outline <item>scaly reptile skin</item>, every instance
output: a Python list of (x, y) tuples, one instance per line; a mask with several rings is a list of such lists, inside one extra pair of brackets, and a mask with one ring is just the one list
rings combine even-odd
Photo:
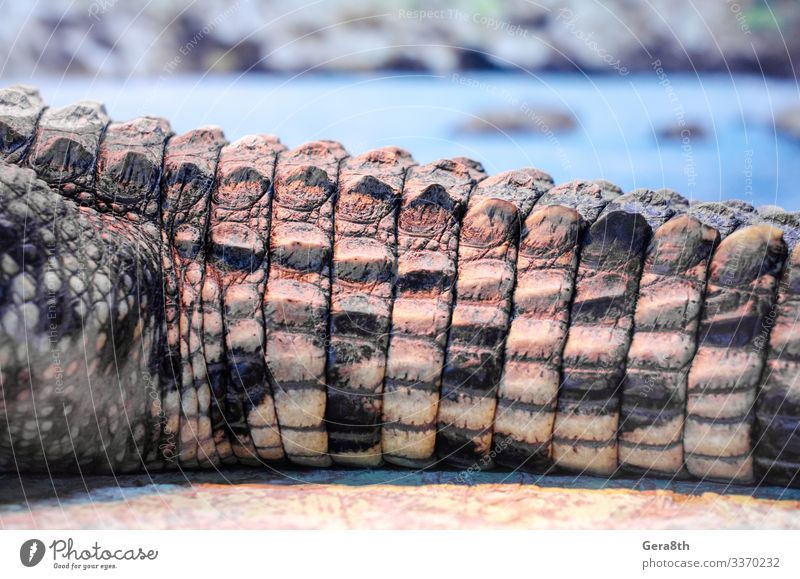
[(487, 177), (479, 163), (460, 158), (418, 166), (407, 152), (389, 147), (350, 157), (338, 142), (318, 141), (287, 150), (272, 136), (251, 136), (229, 144), (217, 128), (202, 128), (174, 137), (166, 120), (145, 117), (124, 123), (110, 122), (101, 104), (85, 102), (55, 110), (46, 108), (34, 88), (19, 86), (0, 91), (0, 306), (0, 469), (24, 471), (128, 471), (286, 461), (309, 466), (396, 464), (420, 468), (442, 461), (466, 468), (562, 469), (604, 476), (625, 472), (754, 483), (797, 484), (800, 467), (800, 333), (794, 329), (800, 310), (800, 216), (774, 208), (756, 209), (742, 202), (690, 203), (673, 191), (638, 190), (625, 194), (606, 181), (574, 181), (556, 186), (541, 170), (524, 169)]

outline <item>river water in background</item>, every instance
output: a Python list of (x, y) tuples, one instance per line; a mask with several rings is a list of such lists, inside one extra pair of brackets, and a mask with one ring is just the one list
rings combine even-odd
[[(104, 101), (111, 117), (120, 120), (147, 114), (167, 117), (177, 133), (209, 123), (221, 126), (230, 140), (252, 133), (275, 133), (289, 146), (320, 138), (340, 140), (352, 154), (391, 143), (410, 150), (419, 163), (442, 157), (469, 156), (481, 161), (490, 173), (532, 165), (550, 173), (558, 183), (573, 178), (606, 178), (626, 189), (670, 187), (693, 199), (714, 200), (737, 198), (757, 205), (776, 204), (791, 210), (800, 210), (800, 143), (775, 132), (773, 118), (787, 108), (800, 106), (800, 95), (796, 81), (745, 76), (654, 74), (590, 77), (573, 74), (505, 74), (468, 72), (442, 75), (398, 73), (363, 75), (242, 76), (166, 77), (154, 79), (111, 80), (66, 78), (10, 79), (2, 84), (19, 81), (37, 85), (48, 103), (56, 107), (85, 98)], [(488, 112), (527, 117), (536, 127), (534, 132), (465, 134), (457, 129)], [(556, 110), (575, 117), (574, 129), (560, 132), (542, 112)], [(659, 136), (665, 128), (677, 135), (670, 139)]]

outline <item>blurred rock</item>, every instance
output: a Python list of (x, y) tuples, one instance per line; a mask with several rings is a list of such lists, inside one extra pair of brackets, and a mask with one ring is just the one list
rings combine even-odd
[(700, 140), (705, 139), (707, 135), (704, 126), (698, 123), (687, 122), (682, 124), (678, 123), (662, 127), (657, 130), (657, 136), (660, 141), (665, 141), (672, 140), (681, 141), (685, 139)]
[(796, 140), (800, 140), (800, 107), (789, 109), (782, 112), (778, 115), (775, 121), (776, 130), (784, 135)]
[(324, 0), (304, 10), (291, 0), (198, 0), (189, 4), (176, 0), (146, 3), (114, 0), (41, 0), (36, 3), (17, 2), (4, 4), (0, 28), (0, 50), (9, 56), (2, 71), (12, 76), (39, 73), (121, 76), (202, 73), (208, 71), (367, 71), (395, 69), (443, 72), (495, 69), (515, 71), (562, 70), (625, 75), (635, 71), (651, 72), (655, 60), (668, 70), (749, 72), (793, 76), (792, 62), (800, 62), (800, 43), (783, 41), (800, 35), (800, 11), (795, 0), (749, 0), (698, 2), (691, 0), (651, 0), (645, 3), (628, 0), (548, 0), (538, 3), (521, 0), (493, 3), (477, 0), (407, 0), (401, 5), (383, 0), (349, 3)]
[(518, 109), (486, 111), (478, 114), (456, 128), (456, 132), (460, 134), (494, 134), (498, 133), (519, 134), (553, 134), (567, 132), (573, 130), (577, 124), (575, 118), (569, 113), (551, 109), (532, 110), (527, 108), (523, 110)]

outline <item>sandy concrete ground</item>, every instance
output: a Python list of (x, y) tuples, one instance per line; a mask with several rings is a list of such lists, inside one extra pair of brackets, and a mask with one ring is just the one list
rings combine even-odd
[(54, 479), (44, 476), (20, 478), (15, 475), (0, 475), (0, 528), (13, 529), (31, 528), (232, 529), (474, 529), (479, 528), (518, 529), (580, 529), (701, 528), (705, 529), (800, 528), (800, 491), (772, 487), (756, 489), (708, 483), (625, 480), (608, 481), (589, 477), (540, 476), (518, 473), (477, 473), (465, 483), (456, 472), (414, 473), (397, 470), (358, 471), (340, 470), (273, 473), (246, 469), (214, 473), (168, 473), (115, 477), (65, 477)]

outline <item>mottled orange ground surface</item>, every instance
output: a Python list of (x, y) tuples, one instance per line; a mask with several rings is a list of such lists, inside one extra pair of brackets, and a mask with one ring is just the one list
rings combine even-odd
[(420, 473), (333, 471), (284, 475), (238, 471), (224, 475), (175, 473), (153, 476), (139, 475), (115, 482), (112, 477), (75, 478), (52, 480), (40, 477), (22, 480), (6, 475), (0, 482), (13, 491), (0, 502), (0, 525), (4, 528), (120, 528), (153, 529), (184, 528), (245, 529), (249, 528), (408, 529), (427, 528), (442, 529), (509, 528), (525, 529), (730, 528), (800, 528), (800, 492), (781, 489), (747, 489), (695, 483), (654, 483), (650, 481), (603, 481), (596, 479), (484, 473), (469, 484), (452, 484), (453, 473)]

